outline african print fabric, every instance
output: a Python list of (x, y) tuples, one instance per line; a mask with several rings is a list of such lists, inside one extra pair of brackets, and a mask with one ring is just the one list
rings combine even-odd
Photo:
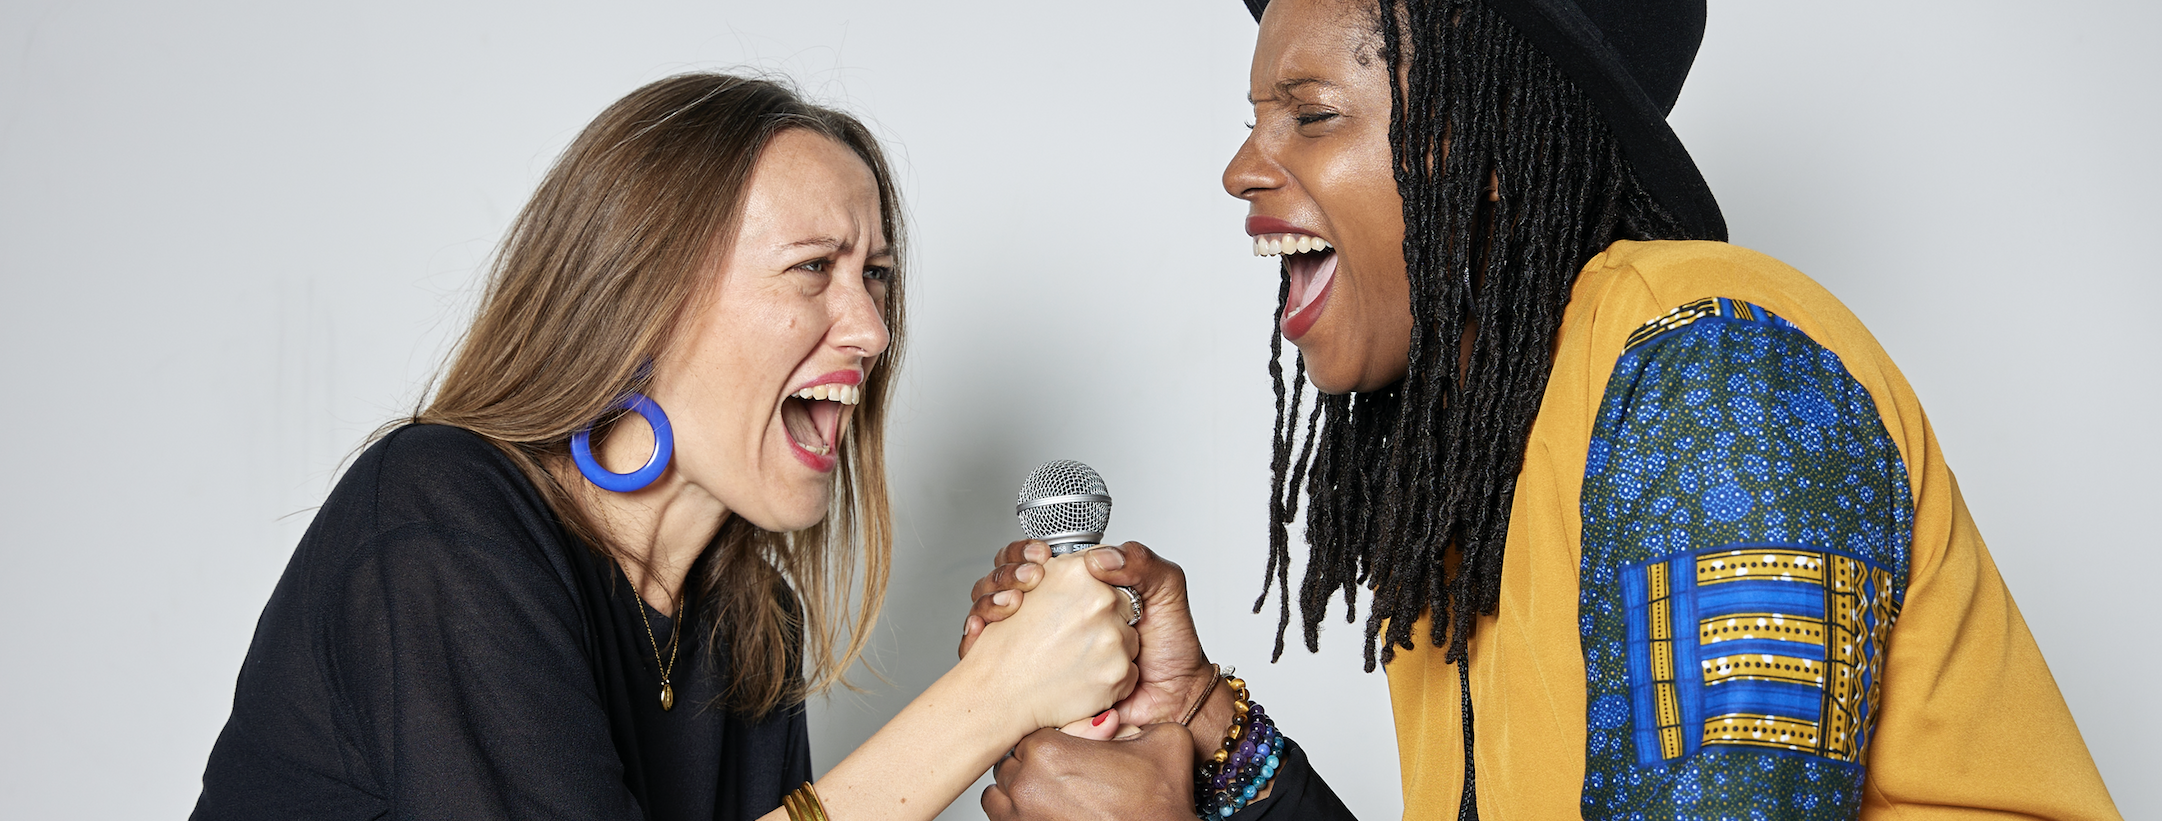
[(1674, 309), (1631, 335), (1604, 393), (1589, 448), (1581, 499), (1583, 525), (1579, 618), (1587, 675), (1587, 736), (1582, 808), (1584, 819), (1738, 818), (1830, 819), (1856, 816), (1878, 707), (1886, 643), (1904, 597), (1914, 513), (1904, 464), (1869, 395), (1835, 355), (1780, 317), (1747, 302), (1708, 297)]

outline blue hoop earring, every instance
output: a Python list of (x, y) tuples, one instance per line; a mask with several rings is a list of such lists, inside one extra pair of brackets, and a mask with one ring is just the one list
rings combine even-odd
[(669, 419), (659, 405), (642, 393), (631, 392), (615, 407), (636, 412), (648, 422), (655, 435), (655, 448), (647, 463), (633, 472), (620, 474), (609, 471), (596, 460), (591, 451), (590, 440), (591, 425), (584, 426), (572, 435), (570, 445), (573, 460), (579, 471), (593, 484), (605, 490), (621, 493), (633, 492), (649, 486), (661, 476), (672, 457), (673, 435)]

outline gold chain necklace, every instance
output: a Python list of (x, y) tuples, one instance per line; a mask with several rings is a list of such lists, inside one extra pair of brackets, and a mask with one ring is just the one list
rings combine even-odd
[[(672, 631), (667, 664), (662, 663), (659, 646), (651, 627), (649, 618), (646, 613), (646, 605), (633, 584), (634, 606), (638, 611), (652, 647), (657, 668), (661, 677), (660, 703), (664, 711), (672, 710), (674, 699), (671, 682), (672, 674), (683, 629), (684, 599), (679, 593), (674, 610), (675, 623)], [(625, 570), (626, 583), (631, 582)]]

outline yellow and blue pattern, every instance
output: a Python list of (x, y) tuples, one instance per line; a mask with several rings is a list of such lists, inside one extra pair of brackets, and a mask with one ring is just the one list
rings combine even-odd
[(1584, 525), (1580, 615), (1588, 679), (1586, 773), (1582, 801), (1584, 818), (1852, 818), (1858, 810), (1887, 642), (1904, 596), (1913, 512), (1904, 466), (1869, 397), (1836, 357), (1783, 319), (1749, 303), (1709, 297), (1680, 307), (1632, 334), (1607, 388), (1594, 429), (1582, 498)]

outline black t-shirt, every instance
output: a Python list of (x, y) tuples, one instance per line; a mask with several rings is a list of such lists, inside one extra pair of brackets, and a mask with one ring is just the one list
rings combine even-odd
[(476, 434), (450, 427), (413, 425), (371, 446), (339, 482), (299, 545), (264, 611), (238, 678), (233, 711), (210, 756), (194, 819), (750, 819), (778, 808), (784, 794), (811, 778), (806, 719), (799, 703), (755, 721), (710, 704), (727, 678), (725, 647), (711, 647), (694, 597), (674, 672), (675, 708), (661, 710), (659, 672), (641, 608), (664, 654), (676, 623), (643, 606), (615, 565), (570, 536), (515, 465)]

